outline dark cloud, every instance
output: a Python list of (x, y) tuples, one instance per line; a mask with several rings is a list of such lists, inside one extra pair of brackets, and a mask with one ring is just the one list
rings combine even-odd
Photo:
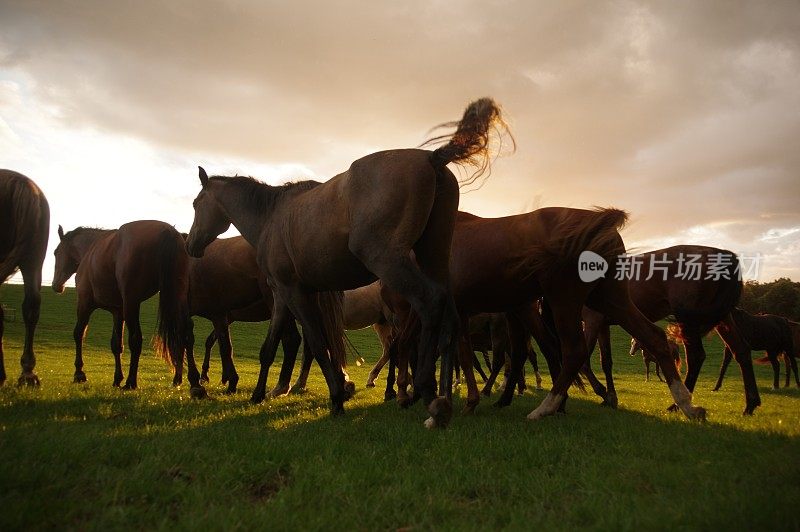
[(492, 214), (515, 212), (533, 205), (619, 205), (635, 213), (632, 234), (644, 239), (676, 233), (693, 226), (733, 221), (762, 228), (800, 226), (797, 140), (800, 136), (800, 10), (795, 2), (616, 2), (444, 1), (428, 2), (35, 2), (4, 2), (0, 8), (0, 68), (24, 72), (34, 80), (37, 99), (57, 107), (64, 122), (137, 137), (161, 147), (213, 157), (236, 157), (270, 163), (300, 163), (324, 177), (344, 169), (352, 159), (376, 149), (418, 145), (432, 125), (458, 117), (467, 101), (486, 94), (495, 97), (509, 112), (519, 148), (514, 156), (498, 160), (492, 177), (480, 191), (464, 196), (463, 206)]

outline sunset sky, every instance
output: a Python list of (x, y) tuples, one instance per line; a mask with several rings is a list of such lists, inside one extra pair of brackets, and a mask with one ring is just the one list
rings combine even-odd
[(272, 184), (307, 178), (325, 180), (346, 169), (352, 160), (377, 150), (420, 145), (433, 125), (459, 118), (468, 102), (489, 95), (503, 106), (518, 144), (516, 153), (498, 158), (484, 187), (461, 195), (461, 209), (485, 216), (514, 214), (545, 206), (617, 206), (630, 211), (633, 220), (623, 233), (627, 246), (643, 251), (680, 243), (708, 244), (762, 257), (759, 280), (800, 276), (800, 5), (796, 2), (617, 2), (525, 1), (203, 2), (193, 1), (72, 2), (0, 0), (0, 167), (18, 170), (35, 180), (48, 196), (52, 213), (50, 248), (43, 276), (51, 280), (58, 223), (68, 230), (80, 225), (115, 227), (135, 219), (161, 219), (188, 231), (193, 217), (191, 202), (199, 190), (197, 164), (214, 174), (250, 174)]

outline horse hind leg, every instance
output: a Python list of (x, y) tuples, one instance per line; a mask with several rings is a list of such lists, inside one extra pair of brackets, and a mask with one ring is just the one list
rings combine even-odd
[[(725, 344), (726, 348), (726, 353), (729, 358), (732, 352), (740, 368), (744, 385), (746, 405), (742, 415), (752, 415), (754, 411), (761, 403), (752, 363), (751, 352), (750, 346), (741, 334), (731, 315), (729, 313), (716, 328), (718, 334)], [(721, 379), (717, 383), (721, 385)]]
[(115, 369), (114, 378), (112, 384), (113, 387), (119, 387), (124, 377), (121, 364), (121, 354), (123, 350), (123, 336), (124, 322), (122, 318), (122, 313), (120, 310), (116, 310), (112, 312), (113, 320), (113, 325), (110, 345), (112, 353), (114, 357), (115, 365)]
[[(296, 325), (295, 320), (290, 319), (283, 331), (280, 341), (283, 352), (283, 361), (277, 384), (270, 392), (270, 397), (278, 397), (286, 395), (292, 391), (291, 379), (298, 352), (302, 343), (302, 339)], [(298, 387), (296, 391), (302, 391)]]
[[(206, 339), (204, 347), (204, 358), (201, 370), (200, 383), (206, 383), (210, 382), (209, 375), (208, 375), (210, 368), (210, 358), (213, 347), (217, 342), (217, 337), (216, 332), (212, 330)], [(222, 375), (222, 383), (225, 384), (226, 375)]]
[(23, 353), (21, 359), (22, 372), (18, 380), (18, 386), (40, 386), (40, 380), (34, 371), (36, 362), (33, 345), (35, 331), (40, 315), (41, 297), (40, 293), (41, 283), (41, 261), (37, 267), (25, 267), (21, 268), (24, 284), (24, 297), (22, 305), (22, 310), (25, 327), (25, 335)]

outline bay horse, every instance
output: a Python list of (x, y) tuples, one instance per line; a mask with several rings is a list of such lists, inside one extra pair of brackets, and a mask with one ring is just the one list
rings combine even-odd
[[(543, 296), (551, 312), (562, 363), (549, 364), (555, 383), (540, 405), (528, 415), (528, 419), (536, 420), (562, 409), (568, 387), (576, 380), (579, 371), (589, 358), (581, 324), (581, 312), (584, 305), (611, 315), (655, 354), (662, 366), (671, 394), (687, 417), (704, 419), (705, 409), (691, 405), (691, 396), (670, 361), (671, 357), (664, 332), (645, 317), (631, 301), (627, 282), (608, 275), (584, 282), (579, 275), (579, 260), (584, 252), (590, 251), (601, 258), (613, 272), (626, 248), (617, 230), (627, 221), (627, 214), (617, 209), (588, 210), (550, 207), (519, 215), (496, 218), (483, 218), (467, 213), (459, 212), (453, 237), (451, 261), (451, 285), (461, 321), (478, 312), (505, 312), (508, 316), (512, 345), (512, 376), (520, 373), (526, 357), (525, 342), (532, 323), (532, 302)], [(466, 376), (468, 392), (465, 410), (470, 411), (478, 404), (479, 396), (474, 377), (471, 373), (468, 340), (462, 336), (461, 362)], [(514, 390), (508, 385), (496, 405), (505, 406), (511, 402)], [(403, 374), (402, 356), (398, 378), (398, 394), (402, 393), (400, 378)]]
[[(794, 371), (797, 384), (800, 388), (800, 382), (797, 375), (797, 365), (794, 355), (796, 348), (793, 332), (789, 320), (781, 316), (770, 314), (752, 314), (740, 308), (735, 308), (730, 312), (738, 329), (752, 350), (766, 351), (767, 359), (772, 366), (774, 375), (773, 384), (773, 390), (779, 390), (780, 367), (779, 358), (782, 353), (786, 357), (787, 373), (786, 385), (789, 386), (790, 369)], [(721, 388), (724, 375), (732, 357), (731, 350), (726, 346), (717, 382), (713, 390), (717, 391)]]
[[(231, 394), (236, 392), (239, 379), (233, 360), (233, 349), (228, 326), (234, 321), (263, 321), (271, 318), (272, 304), (272, 292), (257, 266), (254, 248), (241, 236), (223, 239), (216, 239), (208, 245), (202, 258), (191, 258), (189, 268), (189, 303), (190, 315), (202, 317), (211, 321), (214, 330), (205, 341), (205, 353), (200, 380), (208, 382), (210, 351), (215, 342), (219, 342), (222, 365), (222, 383), (228, 385), (226, 393)], [(294, 358), (300, 346), (301, 338), (294, 321), (289, 320), (281, 338), (285, 354)], [(186, 347), (192, 350), (194, 341)]]
[[(185, 251), (183, 237), (170, 225), (160, 221), (142, 220), (124, 224), (117, 229), (103, 229), (80, 227), (66, 233), (58, 226), (59, 243), (54, 252), (55, 266), (52, 287), (57, 293), (63, 293), (66, 281), (74, 274), (77, 294), (77, 319), (73, 334), (76, 349), (74, 383), (86, 382), (86, 375), (83, 369), (82, 344), (91, 314), (97, 308), (109, 311), (113, 317), (111, 348), (115, 360), (114, 387), (120, 386), (124, 377), (121, 365), (124, 325), (128, 326), (128, 343), (130, 354), (129, 372), (123, 390), (137, 389), (138, 363), (142, 348), (142, 331), (140, 321), (140, 304), (159, 292), (156, 345), (156, 350), (175, 370), (175, 385), (179, 382), (185, 347), (191, 330), (188, 301), (189, 287), (189, 258)], [(188, 361), (188, 375), (191, 397), (204, 398), (207, 394), (199, 381), (199, 374), (190, 351)]]
[[(440, 351), (446, 364), (451, 364), (458, 328), (458, 319), (448, 287), (450, 244), (459, 197), (459, 182), (446, 164), (476, 162), (482, 170), (488, 169), (489, 140), (496, 127), (504, 127), (499, 106), (486, 97), (470, 104), (446, 144), (432, 151), (420, 148), (379, 151), (352, 162), (348, 170), (323, 183), (306, 181), (274, 187), (246, 177), (209, 177), (201, 167), (199, 173), (202, 189), (194, 201), (195, 216), (186, 245), (191, 256), (200, 257), (207, 245), (232, 224), (256, 250), (258, 263), (273, 290), (275, 304), (269, 330), (260, 355), (261, 367), (251, 402), (258, 403), (265, 399), (268, 371), (277, 350), (277, 341), (291, 314), (300, 321), (309, 346), (326, 379), (330, 391), (332, 415), (343, 413), (343, 374), (334, 374), (330, 355), (343, 357), (332, 344), (343, 332), (323, 328), (323, 312), (313, 293), (357, 288), (378, 279), (407, 298), (421, 318), (420, 369), (415, 375), (416, 390), (427, 406), (436, 401), (450, 404), (449, 398), (436, 399), (434, 365)], [(444, 426), (450, 419), (444, 415), (437, 423)]]
[[(18, 270), (22, 273), (24, 288), (22, 311), (25, 327), (24, 345), (21, 360), (22, 371), (17, 384), (38, 386), (41, 382), (35, 372), (36, 361), (33, 346), (34, 334), (40, 316), (42, 267), (49, 238), (50, 216), (49, 204), (43, 192), (32, 180), (21, 174), (10, 170), (0, 169), (0, 285)], [(4, 311), (0, 304), (0, 385), (4, 385), (6, 378), (2, 340), (4, 329)]]
[[(686, 388), (692, 393), (706, 354), (701, 339), (714, 328), (725, 344), (730, 347), (741, 369), (744, 384), (746, 405), (743, 413), (748, 416), (761, 404), (753, 370), (750, 349), (746, 340), (739, 332), (730, 313), (738, 302), (742, 289), (738, 259), (732, 251), (712, 247), (691, 245), (679, 245), (626, 258), (626, 265), (630, 296), (635, 305), (653, 323), (673, 315), (685, 350), (687, 370), (685, 380)], [(584, 328), (589, 352), (593, 351), (598, 335), (602, 339), (600, 347), (603, 368), (608, 386), (607, 391), (592, 375), (589, 379), (596, 393), (604, 398), (605, 403), (616, 406), (617, 400), (613, 380), (609, 325), (617, 322), (590, 307), (583, 311)], [(663, 362), (672, 366), (671, 357)], [(669, 410), (677, 408), (674, 403)], [(663, 363), (660, 370), (666, 370)]]

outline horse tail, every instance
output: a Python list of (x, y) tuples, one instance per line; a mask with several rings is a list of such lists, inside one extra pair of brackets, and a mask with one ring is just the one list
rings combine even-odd
[(344, 297), (342, 291), (331, 291), (329, 292), (318, 292), (317, 299), (322, 315), (323, 332), (334, 368), (341, 368), (342, 372), (346, 370), (346, 349), (344, 339), (344, 324), (343, 301)]
[(157, 335), (154, 340), (155, 352), (175, 369), (182, 366), (189, 314), (188, 303), (188, 261), (182, 239), (173, 228), (163, 230), (159, 238), (158, 247), (158, 256), (160, 260), (159, 273), (159, 303), (157, 319)]
[(442, 127), (456, 127), (456, 131), (451, 134), (434, 137), (426, 141), (422, 146), (428, 146), (447, 141), (447, 143), (431, 152), (430, 157), (431, 164), (438, 169), (442, 168), (450, 163), (465, 163), (476, 167), (476, 171), (469, 178), (458, 181), (461, 186), (472, 184), (490, 168), (490, 142), (495, 132), (500, 139), (503, 132), (510, 137), (514, 148), (515, 144), (508, 126), (503, 118), (501, 108), (490, 98), (481, 98), (469, 104), (460, 121), (441, 124), (434, 129)]
[(703, 337), (716, 327), (729, 312), (738, 304), (743, 288), (743, 283), (739, 275), (739, 260), (733, 252), (722, 250), (730, 261), (725, 270), (725, 275), (720, 274), (720, 278), (716, 281), (718, 288), (709, 306), (700, 309), (681, 307), (673, 309), (674, 320), (680, 327), (680, 339)]
[(13, 209), (12, 220), (12, 227), (14, 231), (12, 238), (12, 246), (9, 252), (0, 262), (0, 283), (13, 274), (18, 268), (36, 255), (38, 249), (44, 259), (49, 234), (49, 226), (50, 214), (49, 205), (43, 193), (33, 181), (21, 174), (9, 171), (11, 179), (5, 182), (6, 191)]
[(537, 274), (545, 278), (561, 271), (573, 271), (577, 274), (579, 257), (585, 251), (592, 251), (604, 259), (608, 264), (613, 265), (618, 255), (624, 251), (624, 245), (618, 231), (627, 222), (628, 216), (627, 212), (614, 208), (597, 208), (585, 215), (576, 215), (574, 210), (565, 211), (550, 232), (554, 236), (544, 242), (535, 244), (520, 250), (518, 268), (521, 274), (526, 277)]

